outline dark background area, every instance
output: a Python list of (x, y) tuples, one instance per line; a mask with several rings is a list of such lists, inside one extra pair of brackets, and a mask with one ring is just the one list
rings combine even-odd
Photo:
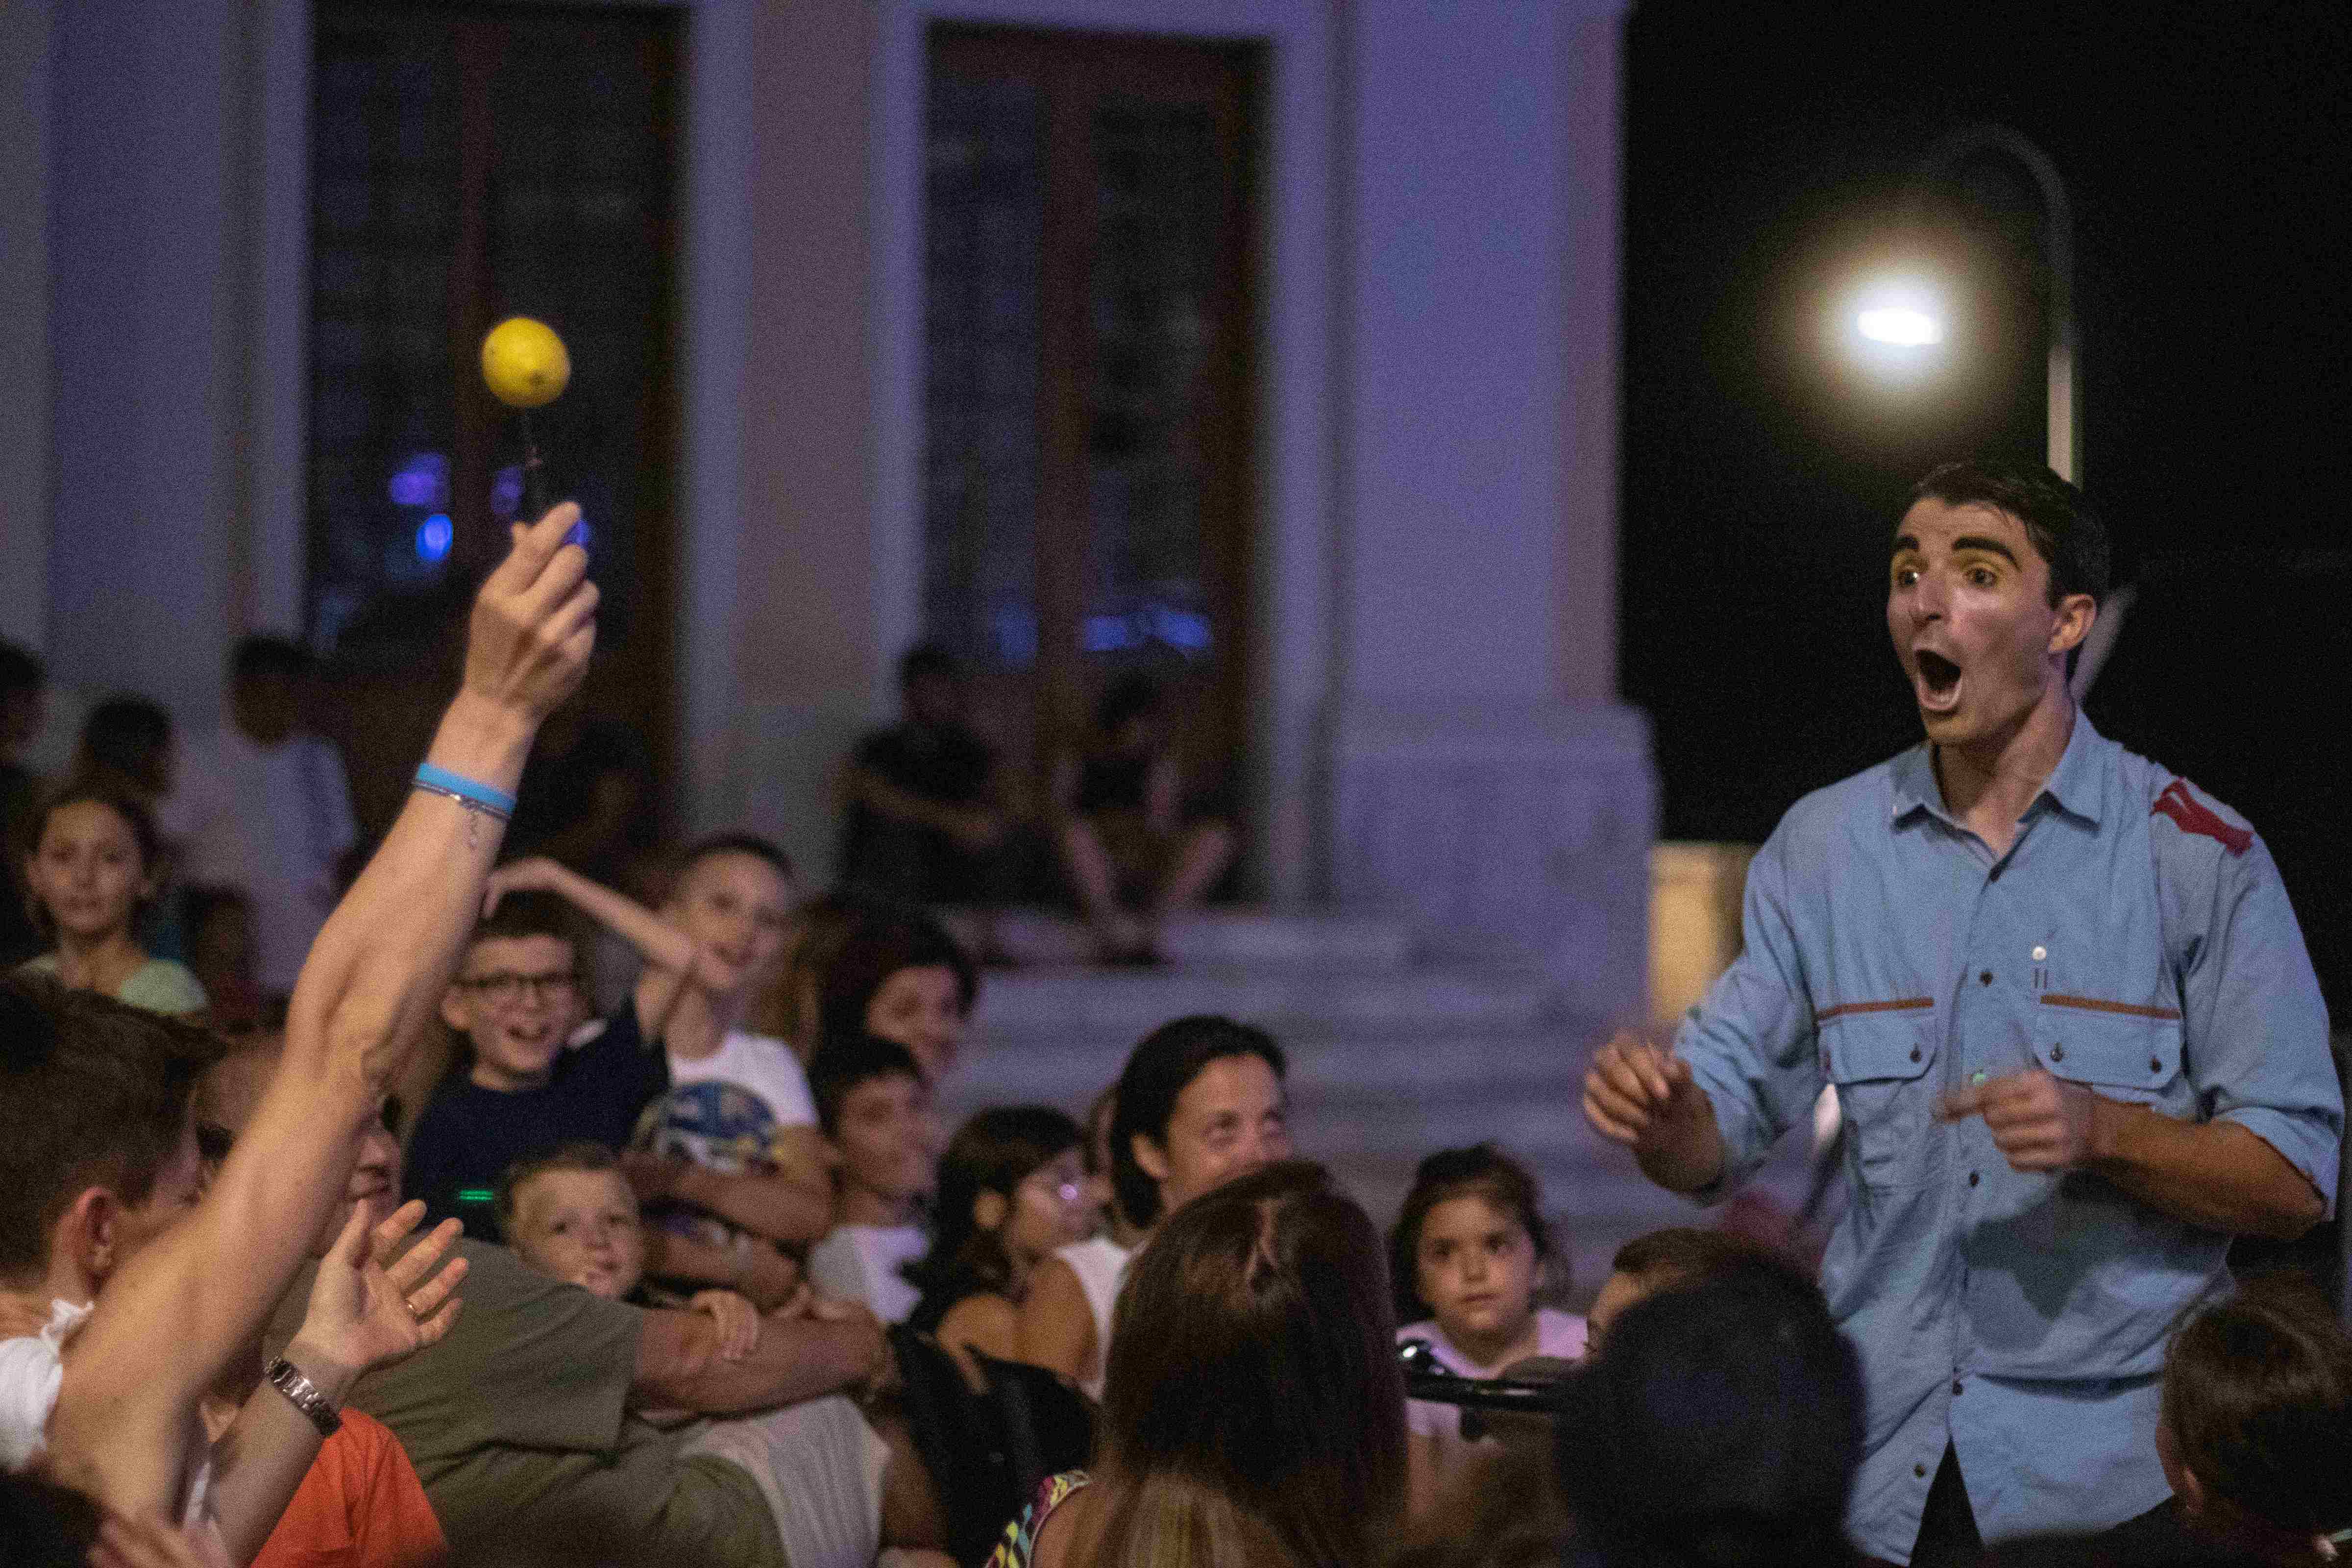
[[(2041, 233), (2033, 190), (1995, 162), (1962, 171), (1961, 190), (1906, 232), (1905, 202), (1922, 155), (1944, 133), (1974, 120), (2004, 122), (2039, 144), (2061, 169), (2074, 207), (2080, 411), (2087, 489), (2117, 537), (2120, 578), (2140, 591), (2087, 710), (2103, 731), (2180, 772), (2254, 821), (2281, 865), (2337, 1017), (2352, 1010), (2352, 837), (2342, 829), (2346, 672), (2352, 660), (2352, 542), (2346, 538), (2347, 240), (2352, 240), (2352, 5), (1725, 5), (1706, 0), (1641, 0), (1629, 23), (1622, 596), (1623, 686), (1654, 719), (1666, 837), (1759, 841), (1795, 799), (1916, 742), (1918, 724), (1883, 628), (1885, 547), (1908, 485), (1936, 461), (1977, 451), (2039, 460), (2043, 448)], [(1829, 353), (1824, 321), (1857, 261), (1905, 232), (1942, 243), (1977, 308), (1951, 342), (1949, 374), (1895, 396), (1856, 378)]]

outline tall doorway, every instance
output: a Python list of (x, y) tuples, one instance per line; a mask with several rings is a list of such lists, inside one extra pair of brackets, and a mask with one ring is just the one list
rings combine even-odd
[(971, 671), (975, 721), (1005, 748), (1012, 774), (1041, 784), (1057, 751), (1084, 742), (1096, 698), (1119, 675), (1139, 669), (1159, 678), (1175, 699), (1186, 777), (1202, 788), (1239, 785), (1250, 736), (1252, 563), (1256, 519), (1255, 156), (1259, 47), (991, 27), (936, 26), (928, 37), (923, 616), (927, 636), (960, 655)]

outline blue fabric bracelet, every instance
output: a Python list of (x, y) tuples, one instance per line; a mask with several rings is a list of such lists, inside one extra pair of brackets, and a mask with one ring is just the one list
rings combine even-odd
[(503, 819), (510, 818), (517, 803), (514, 795), (430, 763), (419, 765), (414, 779), (415, 786), (456, 800), (461, 804), (486, 811)]

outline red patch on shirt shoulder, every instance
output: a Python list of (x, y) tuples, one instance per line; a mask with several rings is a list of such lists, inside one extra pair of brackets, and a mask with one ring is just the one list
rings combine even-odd
[(2232, 856), (2243, 854), (2254, 841), (2252, 830), (2231, 825), (2191, 795), (2184, 780), (2176, 777), (2158, 797), (2151, 814), (2168, 816), (2185, 833), (2200, 835), (2218, 840)]

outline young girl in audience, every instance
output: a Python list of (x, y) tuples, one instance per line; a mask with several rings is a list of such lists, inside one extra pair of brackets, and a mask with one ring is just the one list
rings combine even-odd
[(1037, 1266), (1060, 1247), (1087, 1236), (1097, 1217), (1086, 1196), (1079, 1127), (1063, 1112), (1045, 1106), (984, 1110), (969, 1120), (950, 1142), (939, 1170), (936, 1231), (929, 1252), (909, 1274), (921, 1293), (908, 1326), (933, 1335), (956, 1356), (977, 1388), (987, 1386), (972, 1351), (1001, 1360), (1019, 1360), (1019, 1309)]
[(898, 1042), (909, 1050), (935, 1087), (953, 1068), (978, 992), (979, 975), (971, 961), (943, 927), (919, 910), (902, 906), (876, 906), (866, 910), (843, 938), (824, 969), (819, 994), (819, 1020), (824, 1039), (863, 1033)]
[(1383, 1560), (1394, 1539), (1404, 1478), (1403, 1390), (1378, 1234), (1360, 1207), (1332, 1189), (1319, 1165), (1286, 1162), (1239, 1178), (1173, 1213), (1139, 1256), (1119, 1300), (1095, 1472), (1060, 1475), (1005, 1535), (990, 1568), (1056, 1568), (1082, 1563), (1289, 1564), (1366, 1568)]
[[(1423, 1340), (1458, 1375), (1480, 1379), (1497, 1377), (1514, 1363), (1538, 1356), (1573, 1360), (1584, 1354), (1587, 1327), (1581, 1318), (1537, 1305), (1554, 1253), (1542, 1215), (1538, 1186), (1524, 1166), (1489, 1143), (1438, 1152), (1422, 1162), (1391, 1236), (1391, 1273), (1399, 1319), (1408, 1321), (1397, 1338)], [(1457, 1407), (1414, 1400), (1409, 1409), (1412, 1511), (1419, 1515), (1435, 1500), (1439, 1487), (1469, 1459)]]
[(1284, 1054), (1266, 1033), (1223, 1017), (1202, 1015), (1172, 1020), (1136, 1045), (1112, 1093), (1108, 1145), (1115, 1205), (1131, 1245), (1099, 1237), (1083, 1247), (1066, 1248), (1044, 1265), (1021, 1315), (1020, 1359), (1061, 1373), (1093, 1397), (1100, 1398), (1113, 1325), (1112, 1310), (1133, 1246), (1139, 1246), (1163, 1215), (1228, 1181), (1289, 1155)]
[(903, 1271), (926, 1253), (930, 1241), (922, 1223), (922, 1199), (931, 1190), (935, 1148), (929, 1091), (911, 1054), (897, 1043), (864, 1036), (827, 1043), (810, 1066), (812, 1087), (823, 1129), (839, 1152), (837, 1224), (808, 1255), (808, 1279), (828, 1297), (862, 1302), (886, 1323), (903, 1322), (917, 1306), (918, 1292)]
[[(646, 1272), (646, 1243), (636, 1197), (613, 1151), (593, 1142), (573, 1142), (511, 1165), (497, 1189), (497, 1215), (507, 1243), (530, 1268), (610, 1300), (637, 1300)], [(719, 1327), (721, 1359), (740, 1362), (758, 1346), (761, 1314), (750, 1300), (729, 1289), (697, 1292), (685, 1306), (711, 1317)]]
[(152, 817), (135, 802), (96, 786), (74, 786), (52, 798), (36, 818), (26, 877), (37, 922), (57, 947), (23, 966), (26, 973), (52, 976), (69, 988), (94, 991), (155, 1013), (178, 1016), (201, 1014), (207, 998), (193, 974), (180, 963), (149, 955), (132, 929), (141, 910), (158, 893), (158, 842)]

